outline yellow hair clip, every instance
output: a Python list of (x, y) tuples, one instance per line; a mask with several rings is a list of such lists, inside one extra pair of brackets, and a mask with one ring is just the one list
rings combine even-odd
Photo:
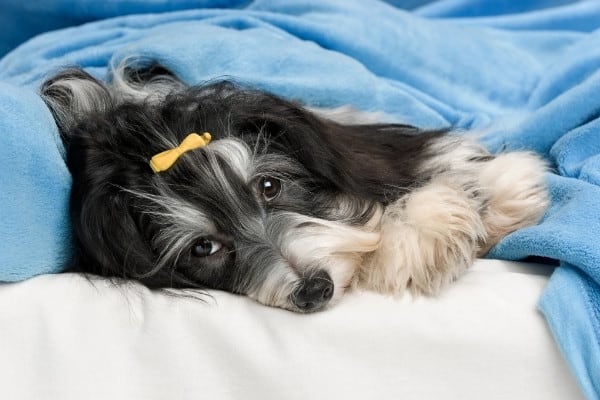
[(188, 151), (204, 147), (211, 141), (211, 134), (205, 131), (201, 136), (196, 133), (191, 133), (183, 140), (179, 146), (162, 152), (157, 154), (152, 157), (149, 163), (153, 171), (157, 173), (164, 171), (172, 167), (182, 154)]

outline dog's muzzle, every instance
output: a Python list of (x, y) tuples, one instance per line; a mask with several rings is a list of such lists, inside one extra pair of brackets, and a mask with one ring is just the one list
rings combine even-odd
[(299, 285), (294, 291), (291, 296), (293, 304), (302, 312), (312, 312), (320, 310), (324, 308), (332, 298), (334, 291), (334, 285), (332, 280), (326, 271), (319, 271), (317, 273), (302, 279)]

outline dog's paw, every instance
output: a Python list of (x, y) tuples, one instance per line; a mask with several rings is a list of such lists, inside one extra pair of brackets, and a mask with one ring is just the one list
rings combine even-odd
[(542, 216), (548, 205), (549, 200), (544, 178), (547, 168), (544, 162), (533, 154), (525, 152), (513, 152), (499, 155), (485, 165), (478, 174), (482, 191), (487, 195), (487, 204), (482, 214), (488, 237), (479, 254), (483, 255), (495, 244), (508, 234), (521, 228), (536, 224)]
[(471, 265), (480, 245), (485, 239), (485, 229), (477, 208), (473, 203), (468, 194), (443, 184), (431, 183), (388, 206), (383, 216), (381, 224), (381, 243), (379, 248), (366, 259), (356, 278), (355, 286), (369, 289), (384, 293), (401, 294), (408, 290), (415, 294), (436, 294), (443, 287), (458, 277)]

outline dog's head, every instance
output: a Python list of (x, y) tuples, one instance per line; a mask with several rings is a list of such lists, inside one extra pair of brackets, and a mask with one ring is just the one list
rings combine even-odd
[[(79, 70), (66, 70), (45, 83), (41, 91), (57, 122), (67, 149), (67, 162), (73, 177), (71, 214), (76, 243), (74, 268), (92, 273), (138, 280), (152, 288), (215, 288), (246, 295), (262, 303), (301, 312), (317, 311), (342, 296), (364, 254), (375, 250), (379, 241), (377, 227), (382, 205), (401, 188), (414, 181), (414, 158), (399, 153), (411, 154), (411, 147), (400, 149), (387, 138), (395, 132), (413, 137), (413, 128), (400, 125), (343, 125), (320, 117), (297, 104), (266, 93), (241, 88), (226, 82), (187, 88), (163, 70), (116, 77), (108, 86)], [(154, 172), (148, 164), (152, 156), (178, 146), (190, 132), (210, 132), (213, 140), (206, 146), (182, 153), (166, 171)], [(419, 140), (413, 141), (412, 147), (422, 146)], [(393, 173), (393, 169), (404, 170), (403, 174)]]

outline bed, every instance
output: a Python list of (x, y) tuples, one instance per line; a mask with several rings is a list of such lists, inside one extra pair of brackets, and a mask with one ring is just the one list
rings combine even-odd
[[(311, 0), (303, 1), (231, 0), (131, 1), (51, 0), (37, 5), (11, 0), (0, 3), (0, 23), (5, 31), (0, 41), (0, 221), (0, 397), (5, 398), (262, 398), (373, 398), (600, 399), (600, 384), (600, 150), (600, 2), (593, 0), (486, 1), (482, 0)], [(353, 292), (336, 307), (315, 315), (299, 315), (260, 306), (247, 299), (215, 291), (203, 301), (151, 292), (135, 284), (117, 284), (63, 272), (72, 248), (67, 205), (71, 181), (56, 125), (37, 91), (41, 82), (63, 67), (77, 65), (102, 81), (110, 78), (109, 67), (124, 61), (145, 66), (158, 61), (189, 85), (227, 78), (317, 107), (351, 106), (364, 111), (379, 113), (384, 120), (432, 128), (449, 127), (478, 134), (479, 140), (492, 151), (527, 150), (546, 158), (551, 204), (540, 224), (510, 234), (439, 298), (390, 298), (367, 292)]]
[(547, 266), (483, 259), (439, 298), (395, 299), (367, 292), (352, 292), (340, 305), (322, 313), (305, 315), (264, 307), (246, 298), (212, 290), (203, 300), (185, 299), (152, 292), (136, 284), (113, 285), (103, 280), (88, 280), (75, 274), (43, 275), (20, 283), (0, 285), (0, 325), (3, 331), (0, 346), (0, 383), (3, 398), (10, 399), (304, 399), (370, 398), (395, 399), (583, 399), (535, 304), (551, 272)]

